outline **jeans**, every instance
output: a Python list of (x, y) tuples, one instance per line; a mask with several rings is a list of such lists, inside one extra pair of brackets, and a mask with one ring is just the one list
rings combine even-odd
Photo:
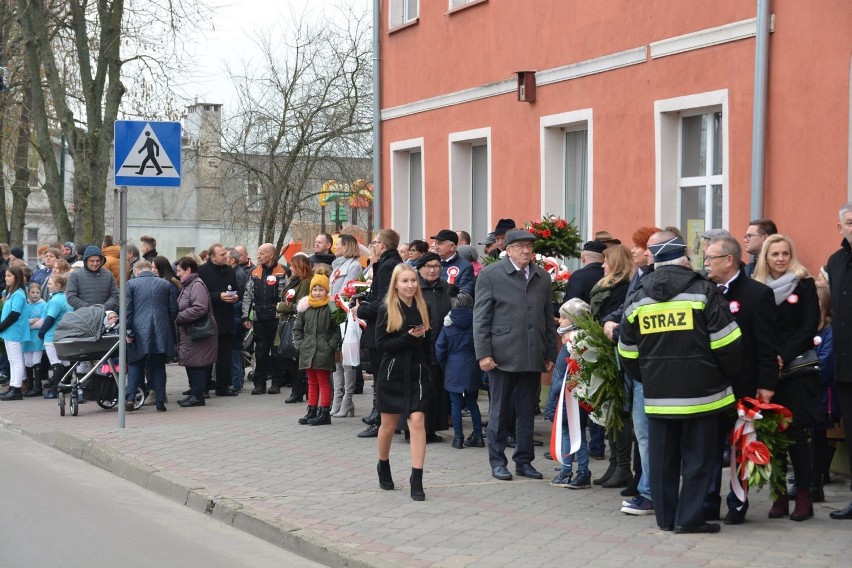
[(462, 408), (466, 407), (470, 412), (473, 428), (473, 435), (482, 436), (482, 429), (481, 414), (477, 402), (477, 398), (478, 390), (472, 390), (459, 393), (449, 392), (451, 408), (451, 413), (455, 437), (463, 437), (462, 418)]
[(605, 452), (605, 443), (606, 431), (604, 427), (593, 422), (589, 422), (588, 427), (589, 435), (588, 448), (591, 455), (600, 456), (604, 456)]
[(232, 349), (232, 388), (237, 391), (241, 390), (243, 386), (245, 373), (244, 364), (243, 352), (242, 348), (245, 337), (245, 330), (240, 322), (237, 326), (233, 336)]
[(128, 382), (126, 396), (127, 400), (132, 401), (134, 400), (137, 390), (142, 384), (145, 378), (146, 368), (147, 370), (150, 386), (154, 390), (156, 397), (156, 404), (162, 404), (165, 402), (166, 368), (165, 370), (166, 355), (162, 353), (151, 354), (147, 355), (135, 362), (129, 363), (128, 368)]
[(642, 473), (637, 488), (641, 496), (647, 499), (651, 500), (650, 481), (650, 476), (649, 472), (650, 466), (648, 436), (648, 418), (645, 412), (644, 405), (644, 390), (641, 382), (633, 381), (633, 394), (632, 417), (634, 433), (639, 451), (642, 469)]
[(242, 350), (234, 349), (232, 355), (232, 386), (233, 390), (238, 391), (243, 388), (244, 378), (243, 353)]
[(5, 376), (6, 378), (10, 377), (10, 365), (9, 360), (6, 353), (0, 353), (0, 375)]
[[(579, 449), (576, 453), (576, 457), (578, 466), (578, 473), (589, 473), (589, 449), (586, 437), (586, 427), (591, 425), (588, 419), (588, 413), (584, 410), (580, 409), (580, 430), (581, 444)], [(561, 473), (566, 474), (572, 473), (573, 465), (575, 454), (569, 454), (570, 448), (570, 432), (568, 428), (564, 428), (562, 435), (562, 446), (565, 452), (562, 457), (564, 463), (561, 467)], [(563, 407), (563, 420), (566, 425), (568, 423), (567, 413)]]

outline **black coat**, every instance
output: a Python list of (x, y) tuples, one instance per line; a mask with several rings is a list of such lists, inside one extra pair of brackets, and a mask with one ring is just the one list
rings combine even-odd
[[(818, 334), (819, 316), (819, 305), (814, 281), (811, 277), (800, 281), (788, 299), (793, 301), (784, 301), (776, 307), (777, 323), (778, 351), (785, 365), (807, 350), (814, 347), (814, 337)], [(816, 373), (793, 379), (779, 379), (772, 402), (783, 405), (792, 411), (794, 423), (806, 425), (823, 419), (819, 407), (819, 374)]]
[(594, 262), (588, 264), (572, 273), (567, 285), (566, 292), (564, 296), (565, 301), (575, 298), (579, 298), (589, 304), (591, 291), (595, 284), (604, 277), (604, 271), (600, 262)]
[(233, 334), (235, 330), (234, 313), (234, 304), (223, 302), (220, 294), (229, 290), (237, 292), (242, 300), (242, 294), (239, 290), (234, 269), (230, 266), (218, 266), (209, 261), (199, 266), (198, 272), (199, 277), (205, 284), (208, 290), (213, 308), (213, 312), (218, 325), (218, 335)]
[(729, 304), (730, 310), (740, 328), (742, 335), (742, 360), (740, 369), (733, 377), (732, 384), (736, 399), (746, 396), (755, 398), (757, 389), (775, 390), (778, 378), (776, 323), (777, 312), (772, 291), (769, 287), (746, 276), (742, 267), (739, 275), (730, 285), (724, 295)]
[(365, 348), (376, 348), (376, 323), (379, 308), (383, 303), (388, 291), (392, 274), (395, 267), (403, 262), (397, 250), (386, 250), (380, 257), (373, 270), (373, 277), (370, 291), (366, 298), (362, 301), (358, 310), (358, 317), (366, 322), (366, 328), (362, 334), (361, 345)]
[(827, 265), (832, 303), (832, 319), (831, 323), (834, 343), (835, 369), (834, 378), (836, 382), (852, 382), (852, 246), (843, 238), (840, 249), (831, 255)]
[(383, 413), (400, 414), (403, 421), (411, 412), (427, 410), (432, 391), (430, 375), (429, 352), (433, 350), (429, 331), (423, 338), (417, 338), (408, 333), (410, 327), (423, 323), (416, 304), (410, 307), (399, 301), (404, 320), (402, 327), (396, 332), (387, 332), (387, 307), (383, 304), (379, 307), (376, 330), (377, 348), (382, 357), (379, 371), (374, 376), (374, 386), (377, 396), (377, 409)]

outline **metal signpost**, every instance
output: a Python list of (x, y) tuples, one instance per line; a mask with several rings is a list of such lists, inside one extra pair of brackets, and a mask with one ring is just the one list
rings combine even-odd
[(179, 187), (181, 182), (181, 122), (145, 121), (115, 121), (113, 154), (115, 167), (115, 196), (119, 201), (120, 290), (119, 320), (120, 324), (118, 401), (119, 427), (124, 429), (126, 410), (124, 402), (126, 398), (127, 336), (126, 316), (127, 298), (126, 294), (127, 238), (127, 186), (158, 187)]

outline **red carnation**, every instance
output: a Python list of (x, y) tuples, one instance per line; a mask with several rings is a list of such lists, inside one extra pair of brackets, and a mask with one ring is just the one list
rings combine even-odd
[(559, 229), (563, 229), (567, 226), (567, 222), (563, 219), (561, 219), (556, 223), (556, 227)]
[(580, 369), (579, 368), (579, 363), (574, 359), (569, 359), (568, 362), (568, 370), (570, 375), (573, 375), (578, 373)]
[(549, 238), (551, 235), (551, 231), (548, 229), (546, 229), (541, 232), (541, 236), (544, 238)]
[(534, 234), (538, 233), (537, 232), (535, 228), (536, 227), (531, 227), (528, 229), (530, 233)]

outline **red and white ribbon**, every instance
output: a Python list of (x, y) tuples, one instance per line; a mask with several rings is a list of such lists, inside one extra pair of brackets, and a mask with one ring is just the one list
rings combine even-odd
[[(564, 428), (567, 427), (569, 431), (570, 448), (567, 455), (575, 454), (580, 449), (582, 433), (580, 429), (580, 415), (578, 401), (570, 393), (568, 387), (569, 371), (567, 367), (554, 416), (554, 426), (552, 430), (550, 449), (551, 455), (560, 465), (565, 465), (563, 447), (563, 436)], [(563, 407), (567, 416), (567, 425), (563, 419)]]

